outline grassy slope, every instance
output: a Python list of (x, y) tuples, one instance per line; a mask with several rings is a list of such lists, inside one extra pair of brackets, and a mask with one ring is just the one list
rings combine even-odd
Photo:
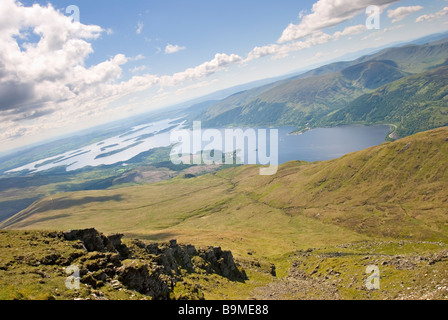
[[(331, 112), (346, 106), (353, 99), (378, 87), (382, 84), (387, 83), (406, 75), (388, 62), (378, 61), (370, 61), (338, 72), (306, 78), (299, 78), (283, 82), (279, 85), (265, 91), (248, 101), (234, 101), (237, 96), (209, 108), (205, 114), (204, 126), (240, 125), (287, 125), (306, 126), (309, 122), (326, 115)], [(232, 108), (223, 108), (223, 104), (230, 104)]]
[[(399, 265), (387, 266), (387, 292), (372, 294), (362, 289), (363, 267), (370, 260), (383, 264), (392, 263), (397, 259), (414, 266), (445, 249), (447, 245), (418, 242), (423, 240), (448, 241), (448, 186), (447, 158), (448, 152), (448, 128), (441, 128), (344, 156), (336, 160), (315, 163), (293, 162), (282, 165), (277, 175), (270, 177), (259, 176), (257, 166), (247, 166), (230, 169), (191, 179), (176, 178), (172, 180), (153, 184), (112, 190), (65, 193), (41, 200), (14, 217), (7, 229), (60, 230), (93, 227), (107, 234), (123, 231), (128, 237), (150, 240), (165, 241), (173, 238), (202, 247), (217, 245), (230, 249), (247, 270), (250, 280), (246, 284), (200, 279), (190, 279), (191, 283), (200, 282), (206, 298), (220, 299), (237, 298), (268, 298), (268, 292), (277, 292), (280, 298), (369, 298), (373, 297), (390, 298), (403, 297), (402, 285), (395, 287), (397, 279), (404, 278), (411, 273), (416, 280), (411, 284), (417, 298), (438, 290), (419, 273), (437, 272), (441, 284), (446, 278), (446, 262), (441, 264), (404, 269)], [(267, 270), (270, 263), (276, 263), (278, 280), (274, 280)], [(320, 247), (304, 261), (302, 250)], [(337, 282), (337, 296), (325, 280), (329, 278)], [(405, 239), (413, 249), (404, 249), (397, 239)], [(307, 289), (308, 294), (290, 287), (295, 284)], [(335, 279), (331, 269), (339, 270), (343, 277)], [(382, 257), (371, 259), (375, 252), (385, 253)], [(325, 252), (342, 252), (347, 254), (332, 256)], [(414, 257), (409, 251), (416, 253), (420, 250), (423, 257)], [(352, 288), (354, 272), (360, 274)], [(318, 264), (326, 267), (313, 272)], [(261, 263), (261, 269), (256, 267), (257, 261)], [(347, 246), (348, 242), (360, 244)]]
[(396, 62), (401, 70), (411, 73), (419, 73), (423, 72), (429, 68), (443, 63), (447, 59), (448, 43), (448, 39), (445, 39), (427, 44), (419, 45), (408, 45), (400, 47), (382, 50), (376, 54), (359, 59), (359, 61), (372, 60), (370, 59), (379, 60), (392, 60)]
[(401, 79), (386, 85), (373, 92), (362, 96), (355, 100), (346, 107), (319, 121), (323, 125), (336, 125), (354, 123), (393, 123), (397, 125), (397, 134), (400, 136), (405, 136), (443, 126), (448, 125), (448, 67), (444, 66), (433, 70)]
[(278, 175), (271, 177), (261, 177), (250, 181), (239, 175), (239, 187), (249, 192), (260, 201), (282, 209), (292, 215), (302, 215), (316, 218), (322, 221), (347, 227), (364, 234), (417, 239), (446, 239), (448, 235), (447, 199), (448, 195), (448, 176), (446, 159), (448, 154), (448, 127), (423, 133), (391, 143), (386, 143), (382, 145), (348, 155), (336, 160), (312, 164), (304, 164), (291, 163), (283, 167)]
[(239, 254), (251, 249), (258, 250), (265, 255), (273, 255), (322, 241), (355, 240), (368, 237), (389, 237), (422, 240), (448, 238), (448, 220), (446, 215), (448, 192), (447, 184), (448, 128), (441, 128), (392, 143), (388, 143), (330, 161), (314, 163), (291, 162), (282, 166), (275, 176), (259, 176), (257, 167), (247, 166), (225, 170), (212, 175), (207, 175), (192, 179), (176, 178), (172, 180), (148, 185), (111, 190), (78, 192), (62, 194), (41, 200), (6, 222), (9, 228), (44, 229), (61, 229), (95, 227), (104, 232), (122, 232), (149, 239), (189, 238), (193, 237), (205, 244), (210, 242), (232, 246), (241, 242)]

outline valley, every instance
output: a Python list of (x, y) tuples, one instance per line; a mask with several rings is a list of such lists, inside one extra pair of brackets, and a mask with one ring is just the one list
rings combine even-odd
[[(187, 299), (196, 300), (297, 300), (448, 299), (448, 39), (445, 34), (431, 37), (431, 41), (388, 48), (348, 61), (339, 61), (269, 82), (226, 89), (225, 99), (216, 99), (217, 94), (188, 101), (164, 111), (150, 113), (96, 127), (71, 136), (17, 150), (0, 158), (0, 299), (49, 300)], [(191, 130), (193, 121), (201, 121), (204, 128), (274, 128), (280, 131), (280, 167), (274, 176), (261, 176), (259, 165), (173, 164), (169, 155), (175, 143), (169, 139), (172, 132), (179, 129)], [(81, 289), (73, 291), (65, 289), (66, 268), (73, 264), (81, 266)], [(378, 267), (380, 288), (369, 289), (370, 268)]]
[[(170, 180), (141, 186), (104, 190), (63, 193), (37, 201), (30, 207), (2, 223), (1, 228), (8, 230), (59, 230), (94, 228), (106, 234), (124, 233), (126, 238), (160, 242), (176, 239), (180, 243), (191, 243), (199, 247), (217, 246), (231, 250), (236, 259), (247, 271), (251, 286), (229, 282), (222, 283), (221, 293), (226, 292), (227, 296), (217, 295), (210, 285), (200, 281), (208, 298), (230, 298), (245, 299), (253, 295), (266, 298), (263, 287), (274, 287), (280, 298), (303, 298), (304, 291), (285, 290), (296, 281), (303, 281), (308, 289), (307, 297), (356, 299), (379, 298), (420, 298), (439, 292), (436, 286), (443, 286), (446, 281), (448, 233), (447, 203), (448, 175), (446, 158), (448, 154), (448, 128), (441, 128), (350, 154), (334, 160), (313, 163), (291, 162), (281, 165), (276, 176), (258, 176), (258, 166), (241, 166), (193, 178), (177, 177)], [(353, 279), (355, 273), (364, 280), (365, 272), (360, 274), (368, 261), (388, 266), (384, 281), (389, 290), (372, 292), (364, 290), (360, 278)], [(410, 270), (414, 270), (411, 294), (405, 296), (400, 283), (394, 282)], [(422, 272), (438, 274), (434, 287), (425, 282)], [(428, 267), (416, 267), (421, 263), (425, 265), (435, 256), (440, 257), (437, 263), (430, 263)], [(272, 263), (276, 268), (275, 280), (267, 271)], [(394, 261), (407, 264), (409, 260), (413, 268), (390, 264)], [(310, 268), (313, 264), (314, 258), (316, 265), (327, 265), (314, 272)], [(336, 268), (341, 278), (325, 274)], [(353, 290), (344, 290), (349, 279), (353, 284)], [(303, 265), (303, 252), (312, 257)], [(296, 273), (294, 282), (283, 283)], [(422, 251), (422, 259), (416, 257), (414, 253)], [(326, 252), (337, 252), (335, 256), (326, 256)], [(305, 272), (299, 279), (296, 272)]]

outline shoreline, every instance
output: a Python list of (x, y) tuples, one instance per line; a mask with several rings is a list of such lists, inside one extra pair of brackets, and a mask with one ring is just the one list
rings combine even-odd
[(305, 128), (305, 129), (293, 131), (287, 134), (290, 135), (301, 135), (309, 131), (316, 129), (326, 129), (342, 127), (354, 127), (358, 126), (358, 127), (362, 126), (363, 127), (384, 126), (389, 126), (390, 128), (390, 132), (386, 135), (385, 140), (389, 139), (396, 140), (400, 138), (398, 136), (394, 137), (393, 136), (398, 128), (398, 126), (394, 124), (345, 124), (343, 125), (327, 126), (309, 127)]

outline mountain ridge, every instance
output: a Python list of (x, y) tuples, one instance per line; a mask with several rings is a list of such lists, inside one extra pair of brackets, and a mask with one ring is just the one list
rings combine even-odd
[(383, 123), (394, 123), (397, 127), (395, 134), (402, 137), (414, 134), (415, 133), (448, 125), (448, 66), (441, 66), (426, 72), (406, 77), (385, 85), (371, 93), (365, 94), (352, 101), (349, 105), (322, 119), (317, 122), (327, 126), (338, 125), (345, 125), (353, 123), (362, 123), (366, 124)]
[[(230, 126), (294, 126), (300, 130), (307, 128), (314, 127), (321, 123), (321, 119), (347, 106), (362, 95), (371, 93), (380, 87), (394, 82), (405, 77), (426, 72), (431, 69), (443, 66), (448, 58), (448, 38), (424, 44), (410, 44), (400, 47), (384, 49), (376, 53), (358, 58), (352, 61), (342, 61), (329, 64), (296, 76), (267, 85), (238, 93), (216, 103), (199, 113), (189, 117), (189, 121), (201, 119), (205, 127)], [(361, 75), (361, 79), (351, 78), (355, 71)], [(428, 126), (422, 130), (432, 129), (434, 127)]]

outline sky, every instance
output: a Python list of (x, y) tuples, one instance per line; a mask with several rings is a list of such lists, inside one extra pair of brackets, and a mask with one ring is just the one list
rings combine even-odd
[[(448, 31), (448, 0), (417, 1), (409, 0), (316, 0), (312, 1), (284, 0), (275, 1), (259, 0), (131, 0), (70, 0), (30, 1), (0, 0), (0, 152), (34, 143), (94, 126), (147, 112), (202, 96), (223, 89), (257, 80), (279, 76), (319, 65), (362, 50), (414, 39), (435, 33)], [(376, 5), (379, 11), (375, 19), (365, 14), (369, 5)]]

